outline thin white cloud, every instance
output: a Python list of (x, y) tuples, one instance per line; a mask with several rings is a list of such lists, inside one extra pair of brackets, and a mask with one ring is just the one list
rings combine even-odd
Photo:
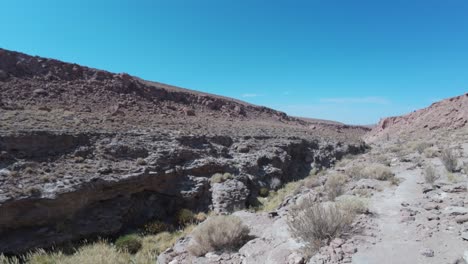
[(388, 99), (381, 97), (340, 97), (338, 98), (321, 98), (320, 101), (322, 103), (346, 104), (374, 104), (387, 105), (391, 103)]
[(246, 93), (241, 95), (243, 96), (242, 97), (246, 98), (259, 97), (264, 95), (252, 93)]

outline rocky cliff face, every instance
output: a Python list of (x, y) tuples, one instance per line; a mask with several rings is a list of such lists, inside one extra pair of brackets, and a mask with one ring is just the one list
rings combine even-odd
[[(281, 184), (306, 176), (312, 168), (327, 167), (344, 155), (362, 152), (365, 148), (359, 138), (368, 130), (364, 128), (327, 123), (300, 120), (274, 110), (226, 98), (144, 81), (125, 74), (114, 74), (80, 66), (4, 50), (0, 50), (0, 234), (0, 252), (17, 253), (40, 247), (47, 247), (85, 238), (112, 235), (127, 229), (139, 226), (152, 219), (171, 220), (179, 209), (186, 208), (196, 211), (212, 210), (223, 213), (253, 205), (261, 187), (270, 188), (272, 180)], [(210, 177), (216, 173), (230, 173), (233, 178), (221, 183), (210, 183)]]
[(468, 94), (463, 95), (443, 100), (435, 103), (428, 107), (403, 116), (386, 118), (381, 120), (377, 126), (373, 128), (371, 132), (366, 135), (366, 140), (371, 141), (375, 141), (387, 137), (397, 137), (403, 134), (409, 135), (413, 133), (426, 133), (443, 129), (454, 130), (465, 127), (468, 123)]

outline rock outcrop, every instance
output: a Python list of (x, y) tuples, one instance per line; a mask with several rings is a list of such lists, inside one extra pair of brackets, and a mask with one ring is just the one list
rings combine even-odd
[(431, 131), (435, 131), (443, 129), (454, 130), (467, 127), (468, 121), (468, 94), (463, 95), (443, 100), (435, 103), (428, 107), (403, 116), (395, 117), (390, 117), (382, 119), (377, 126), (372, 129), (373, 130), (366, 135), (366, 140), (372, 142), (380, 139), (391, 138), (397, 138), (401, 135), (410, 135), (416, 133), (431, 133)]
[[(0, 237), (0, 253), (20, 253), (37, 247), (48, 247), (71, 241), (100, 236), (111, 236), (127, 229), (140, 226), (149, 220), (158, 219), (170, 222), (179, 209), (186, 208), (196, 212), (212, 210), (219, 212), (227, 212), (253, 204), (260, 188), (269, 186), (273, 180), (282, 184), (306, 176), (312, 168), (328, 167), (344, 155), (360, 153), (366, 149), (360, 139), (366, 128), (298, 119), (274, 110), (231, 99), (141, 80), (126, 74), (117, 74), (0, 49)], [(210, 178), (214, 173), (227, 173), (233, 178), (221, 184), (212, 184)]]

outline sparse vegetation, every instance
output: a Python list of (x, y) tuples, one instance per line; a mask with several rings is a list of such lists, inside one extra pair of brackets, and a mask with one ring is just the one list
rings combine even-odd
[(367, 202), (365, 199), (350, 195), (344, 195), (340, 197), (339, 198), (337, 202), (338, 206), (345, 211), (355, 214), (363, 214), (368, 212), (368, 207)]
[(438, 156), (439, 154), (439, 149), (437, 147), (433, 146), (433, 147), (428, 148), (424, 150), (424, 156), (427, 158), (434, 158)]
[(115, 242), (115, 244), (116, 248), (122, 251), (127, 252), (131, 254), (134, 254), (138, 252), (142, 246), (141, 239), (140, 237), (134, 234), (130, 234), (118, 238)]
[(207, 214), (203, 212), (201, 212), (197, 213), (194, 217), (195, 221), (199, 223), (205, 221), (208, 217), (208, 215)]
[(304, 178), (303, 184), (306, 188), (311, 189), (316, 187), (321, 186), (321, 183), (318, 177), (314, 176), (310, 177), (309, 177), (305, 179)]
[(375, 179), (385, 181), (390, 181), (396, 176), (391, 172), (390, 168), (381, 164), (370, 164), (366, 165), (360, 164), (355, 166), (354, 166), (347, 170), (346, 173), (349, 176), (353, 178), (362, 179), (362, 178)]
[(427, 142), (423, 141), (425, 142), (421, 142), (417, 143), (414, 147), (414, 151), (415, 149), (419, 154), (423, 154), (425, 150), (431, 147), (432, 145), (431, 143)]
[[(120, 251), (115, 247), (104, 241), (100, 241), (92, 244), (86, 245), (80, 248), (74, 253), (70, 255), (66, 255), (61, 252), (52, 253), (48, 253), (42, 250), (29, 254), (24, 258), (26, 259), (25, 263), (34, 264), (64, 264), (87, 263), (117, 264), (126, 264), (131, 263), (131, 255), (127, 252)], [(1, 263), (10, 263), (8, 264), (19, 263), (14, 261), (0, 262)]]
[(156, 220), (148, 223), (144, 225), (144, 233), (147, 234), (156, 234), (169, 230), (169, 225), (161, 221)]
[(146, 236), (142, 238), (142, 247), (138, 253), (134, 257), (135, 261), (132, 263), (145, 264), (155, 263), (154, 262), (158, 255), (167, 249), (173, 246), (178, 239), (190, 233), (194, 229), (194, 225), (189, 225), (183, 229), (173, 232), (163, 232), (156, 235), (152, 235)]
[(432, 166), (428, 166), (425, 168), (424, 175), (424, 176), (426, 183), (433, 184), (439, 177), (436, 172), (435, 168)]
[(182, 209), (178, 211), (176, 215), (176, 221), (179, 225), (184, 226), (193, 223), (195, 219), (195, 215), (194, 214), (191, 210), (186, 209)]
[(210, 179), (210, 181), (212, 184), (217, 183), (221, 183), (228, 180), (233, 178), (232, 174), (228, 173), (223, 173), (225, 174), (219, 173), (214, 173)]
[(461, 181), (460, 176), (459, 178), (456, 174), (449, 172), (447, 174), (447, 179), (448, 181), (453, 183), (457, 183)]
[(233, 250), (243, 245), (246, 241), (248, 237), (249, 231), (248, 227), (243, 224), (240, 218), (233, 216), (213, 216), (197, 227), (195, 229), (192, 234), (193, 239), (189, 247), (189, 252), (195, 256), (199, 256), (213, 251), (224, 250)]
[(444, 149), (442, 152), (440, 159), (447, 170), (449, 172), (455, 172), (457, 168), (457, 158), (453, 150), (451, 149)]
[(330, 201), (334, 201), (336, 197), (340, 196), (344, 191), (344, 186), (346, 183), (348, 179), (346, 175), (340, 174), (331, 174), (327, 179), (327, 181), (325, 185), (325, 189), (327, 193), (328, 198)]
[(259, 192), (259, 196), (264, 197), (268, 197), (269, 193), (269, 189), (265, 187), (261, 187), (263, 188), (260, 188)]
[(293, 236), (306, 244), (306, 252), (310, 255), (325, 243), (328, 244), (333, 238), (337, 237), (348, 229), (349, 229), (353, 219), (353, 215), (346, 210), (344, 210), (337, 205), (332, 203), (326, 204), (316, 203), (310, 199), (305, 199), (302, 203), (293, 209), (290, 219), (288, 223), (290, 229)]
[(301, 181), (298, 181), (294, 182), (290, 182), (286, 184), (280, 189), (276, 191), (271, 191), (268, 196), (268, 197), (263, 198), (259, 198), (259, 202), (262, 204), (256, 208), (256, 210), (261, 211), (271, 211), (276, 209), (283, 202), (285, 197), (288, 195), (292, 194), (304, 183)]

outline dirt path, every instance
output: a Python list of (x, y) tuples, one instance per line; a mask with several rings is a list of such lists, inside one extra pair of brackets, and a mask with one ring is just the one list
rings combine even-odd
[[(401, 180), (400, 186), (393, 188), (387, 188), (380, 193), (378, 193), (371, 199), (370, 210), (376, 214), (376, 220), (380, 233), (378, 234), (379, 242), (366, 248), (359, 248), (357, 253), (353, 257), (353, 263), (362, 264), (394, 264), (435, 263), (439, 264), (444, 263), (454, 263), (455, 260), (463, 256), (464, 249), (467, 249), (467, 242), (463, 241), (458, 234), (453, 231), (450, 227), (437, 228), (439, 231), (433, 233), (433, 230), (441, 224), (436, 221), (429, 221), (427, 218), (428, 212), (421, 207), (424, 201), (424, 195), (422, 191), (422, 187), (418, 183), (422, 178), (420, 169), (409, 170), (404, 167), (397, 167), (393, 170)], [(407, 214), (401, 211), (404, 207), (417, 212), (413, 219), (409, 214)], [(421, 253), (425, 250), (433, 250), (434, 256), (429, 258)], [(402, 206), (402, 203), (410, 203), (406, 207)]]

